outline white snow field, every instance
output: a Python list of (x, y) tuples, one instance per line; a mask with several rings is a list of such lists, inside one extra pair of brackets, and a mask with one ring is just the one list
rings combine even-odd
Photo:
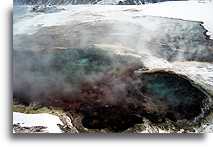
[(17, 124), (19, 123), (21, 127), (27, 127), (38, 126), (42, 126), (46, 127), (45, 132), (50, 133), (63, 133), (57, 125), (58, 124), (64, 125), (63, 124), (59, 118), (59, 117), (47, 113), (33, 114), (26, 114), (17, 112), (13, 112), (13, 124)]
[[(101, 19), (112, 19), (129, 21), (133, 21), (131, 18), (135, 16), (141, 16), (146, 15), (157, 16), (181, 19), (195, 21), (200, 21), (204, 22), (204, 27), (208, 30), (207, 34), (212, 36), (209, 38), (213, 39), (212, 32), (213, 34), (213, 14), (213, 1), (200, 2), (194, 0), (190, 1), (171, 1), (151, 4), (141, 5), (74, 5), (58, 6), (66, 9), (60, 12), (52, 13), (34, 13), (27, 11), (22, 11), (21, 18), (20, 15), (18, 21), (15, 15), (14, 19), (15, 21), (13, 26), (14, 30), (13, 34), (24, 34), (22, 33), (33, 34), (38, 29), (45, 26), (53, 26), (62, 25), (70, 22), (74, 20), (78, 17), (82, 16), (81, 20), (82, 18), (86, 22), (94, 20), (94, 18)], [(27, 9), (26, 6), (17, 6), (19, 7), (23, 7), (24, 10), (29, 9), (29, 5)], [(96, 11), (99, 14), (95, 18)], [(128, 11), (122, 11), (126, 9)], [(124, 13), (126, 15), (120, 15)], [(86, 13), (87, 15), (82, 15)]]
[(176, 18), (180, 19), (196, 21), (200, 21), (204, 22), (204, 26), (208, 31), (207, 35), (211, 35), (211, 39), (213, 39), (213, 15), (213, 1), (203, 1), (193, 0), (191, 1), (172, 1), (145, 5), (142, 13), (145, 15), (159, 16), (172, 18)]

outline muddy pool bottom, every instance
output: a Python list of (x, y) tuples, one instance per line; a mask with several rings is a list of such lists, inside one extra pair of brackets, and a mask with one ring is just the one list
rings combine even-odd
[(121, 132), (139, 123), (142, 123), (144, 117), (155, 123), (161, 123), (168, 119), (175, 122), (181, 122), (185, 124), (195, 124), (208, 113), (209, 97), (207, 92), (188, 78), (182, 75), (169, 71), (160, 70), (154, 71), (146, 70), (142, 62), (138, 58), (131, 56), (118, 55), (107, 52), (94, 49), (82, 50), (65, 50), (46, 52), (47, 51), (37, 52), (15, 52), (14, 56), (14, 102), (27, 105), (34, 103), (49, 106), (54, 106), (63, 108), (66, 112), (78, 112), (83, 116), (82, 121), (83, 126), (90, 129), (101, 129), (106, 128), (115, 132)]

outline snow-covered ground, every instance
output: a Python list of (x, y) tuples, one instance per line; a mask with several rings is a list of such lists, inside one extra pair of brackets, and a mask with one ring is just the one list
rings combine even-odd
[(211, 39), (213, 39), (213, 1), (201, 1), (194, 0), (190, 1), (172, 1), (159, 3), (153, 4), (149, 4), (145, 5), (142, 13), (146, 15), (159, 16), (165, 17), (182, 19), (187, 20), (200, 21), (204, 22), (204, 26), (208, 31), (207, 35), (211, 35)]
[[(38, 126), (42, 126), (46, 127), (45, 132), (50, 133), (63, 133), (57, 125), (58, 124), (64, 125), (63, 124), (61, 121), (57, 116), (45, 113), (37, 114), (26, 114), (17, 112), (13, 112), (13, 124), (20, 124), (21, 127), (29, 127)], [(13, 132), (15, 132), (14, 130)]]
[[(199, 21), (204, 22), (204, 27), (208, 30), (207, 35), (211, 35), (211, 39), (213, 39), (213, 14), (212, 16), (213, 10), (213, 2), (208, 1), (204, 3), (196, 1), (170, 1), (166, 2), (142, 5), (129, 5), (125, 6), (121, 5), (74, 5), (60, 6), (67, 10), (59, 12), (46, 14), (44, 13), (37, 14), (31, 12), (27, 13), (27, 11), (23, 11), (23, 14), (21, 14), (21, 17), (16, 15), (14, 17), (15, 22), (14, 23), (14, 34), (20, 34), (25, 33), (32, 34), (38, 29), (44, 26), (53, 26), (62, 25), (75, 20), (75, 17), (82, 17), (81, 13), (86, 13), (89, 15), (83, 18), (85, 21), (94, 20), (95, 17), (90, 17), (89, 13), (90, 14), (94, 14), (94, 16), (97, 11), (102, 17), (97, 15), (96, 19), (110, 19), (108, 18), (119, 20), (125, 20), (130, 19), (132, 22), (131, 17), (138, 16), (148, 15), (182, 19), (186, 20)], [(19, 10), (15, 5), (14, 14), (21, 12)], [(26, 10), (25, 6), (18, 6), (21, 7)], [(122, 10), (129, 10), (130, 10), (125, 12)], [(19, 20), (16, 18), (19, 17)], [(142, 22), (145, 23), (147, 22)]]
[[(108, 5), (76, 5), (58, 6), (66, 9), (66, 10), (54, 13), (34, 13), (29, 11), (30, 8), (27, 6), (22, 6), (24, 11), (20, 12), (23, 13), (14, 16), (14, 20), (13, 31), (14, 35), (28, 34), (32, 34), (34, 33), (43, 27), (48, 26), (57, 26), (64, 25), (75, 22), (81, 20), (81, 24), (90, 22), (93, 23), (96, 21), (112, 20), (111, 21), (117, 20), (120, 22), (129, 22), (137, 24), (143, 24), (144, 27), (150, 30), (155, 30), (154, 27), (158, 26), (159, 21), (151, 22), (150, 24), (150, 19), (135, 19), (147, 15), (182, 19), (187, 20), (196, 21), (200, 21), (204, 22), (204, 27), (208, 30), (208, 34), (213, 40), (213, 2), (200, 3), (196, 1), (171, 1), (169, 2), (165, 2), (153, 4), (128, 6)], [(200, 80), (209, 83), (204, 83), (205, 86), (209, 86), (213, 87), (212, 74), (212, 64), (208, 63), (191, 63), (193, 62), (185, 63), (175, 63), (171, 64), (165, 60), (160, 59), (156, 57), (148, 56), (147, 58), (143, 58), (147, 67), (154, 68), (167, 68), (176, 69), (179, 73), (188, 75), (192, 77), (192, 79), (200, 79)], [(60, 133), (62, 132), (56, 124), (62, 124), (59, 118), (56, 116), (48, 114), (26, 114), (13, 112), (13, 124), (20, 123), (21, 126), (29, 127), (34, 126), (46, 126), (49, 133)], [(135, 34), (133, 27), (130, 33)], [(127, 28), (123, 28), (124, 36), (126, 32), (124, 30)], [(14, 10), (14, 15), (19, 11)], [(112, 34), (116, 36), (118, 34)]]

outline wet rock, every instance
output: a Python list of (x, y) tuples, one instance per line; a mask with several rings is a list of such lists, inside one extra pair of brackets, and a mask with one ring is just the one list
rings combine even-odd
[(60, 9), (53, 5), (37, 5), (33, 6), (33, 7), (31, 11), (33, 12), (40, 13), (52, 13), (59, 12), (63, 10), (66, 10), (61, 8)]
[(74, 134), (78, 133), (78, 130), (74, 126), (70, 118), (70, 116), (69, 118), (66, 114), (62, 114), (60, 115), (59, 116), (60, 120), (62, 121), (63, 125), (59, 124), (58, 125), (62, 131), (66, 132), (64, 133), (69, 133)]
[(42, 126), (36, 126), (28, 127), (22, 126), (19, 124), (15, 124), (14, 123), (13, 128), (14, 133), (47, 133), (47, 131), (45, 131), (46, 127)]

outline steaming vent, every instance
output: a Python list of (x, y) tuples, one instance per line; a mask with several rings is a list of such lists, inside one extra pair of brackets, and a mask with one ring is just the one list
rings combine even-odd
[[(169, 119), (175, 122), (185, 120), (193, 121), (194, 119), (203, 115), (204, 106), (208, 106), (208, 97), (202, 89), (197, 87), (187, 78), (181, 75), (166, 71), (147, 71), (143, 64), (142, 59), (129, 55), (121, 55), (102, 49), (92, 47), (87, 49), (65, 49), (45, 50), (36, 52), (30, 51), (14, 51), (14, 101), (23, 104), (29, 104), (34, 103), (44, 105), (59, 106), (68, 111), (75, 110), (83, 115), (82, 124), (87, 128), (98, 129), (107, 128), (114, 131), (122, 131), (138, 123), (142, 123), (144, 117), (155, 123), (162, 122)], [(145, 70), (140, 73), (135, 72), (140, 69)]]

